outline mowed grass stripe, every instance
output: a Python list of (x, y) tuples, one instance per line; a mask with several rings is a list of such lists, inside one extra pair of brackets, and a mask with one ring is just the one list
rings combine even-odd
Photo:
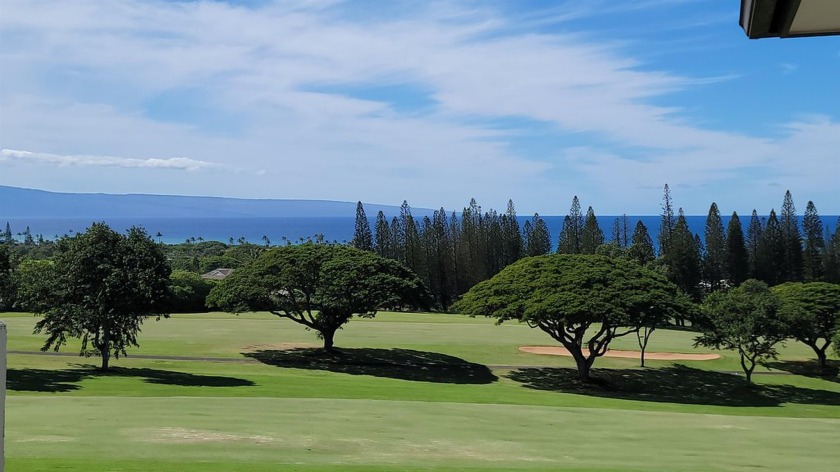
[(692, 369), (599, 370), (598, 376), (613, 375), (613, 385), (622, 386), (630, 381), (623, 376), (638, 372), (640, 376), (633, 378), (641, 392), (625, 394), (597, 388), (580, 392), (572, 381), (553, 385), (552, 372), (572, 372), (548, 368), (545, 383), (533, 385), (518, 382), (539, 369), (488, 370), (493, 378), (463, 378), (463, 372), (432, 372), (415, 368), (359, 369), (349, 373), (324, 370), (278, 367), (274, 365), (144, 360), (133, 358), (121, 359), (112, 372), (103, 374), (91, 364), (78, 365), (81, 360), (44, 356), (12, 355), (9, 359), (9, 396), (139, 396), (164, 398), (169, 396), (218, 397), (263, 397), (361, 399), (583, 407), (739, 415), (839, 418), (840, 414), (840, 383), (792, 375), (759, 377), (755, 388), (746, 388), (741, 377)]
[[(573, 365), (570, 359), (519, 352), (518, 347), (525, 345), (558, 345), (541, 331), (511, 322), (495, 327), (493, 320), (447, 314), (382, 312), (374, 319), (355, 319), (336, 334), (337, 348), (399, 348), (433, 352), (454, 356), (467, 361), (489, 365)], [(177, 314), (166, 320), (146, 320), (139, 336), (140, 348), (130, 348), (128, 354), (239, 358), (249, 351), (277, 349), (291, 344), (319, 346), (314, 332), (304, 330), (301, 326), (267, 313), (247, 313), (239, 316), (225, 313), (204, 314)], [(29, 314), (5, 313), (0, 315), (7, 325), (9, 334), (8, 350), (36, 352), (43, 344), (45, 336), (32, 334), (32, 329), (39, 318)], [(695, 332), (660, 329), (653, 334), (647, 351), (703, 353), (712, 351), (692, 348)], [(737, 354), (729, 351), (720, 351), (722, 358), (714, 361), (684, 362), (697, 368), (724, 371), (741, 370)], [(813, 351), (800, 343), (788, 342), (781, 352), (784, 359), (809, 359), (814, 357)], [(631, 367), (639, 365), (635, 359), (600, 358), (594, 367)], [(639, 349), (633, 335), (617, 339), (610, 346), (615, 349), (634, 350)], [(79, 342), (71, 339), (61, 352), (76, 353), (79, 349)], [(652, 360), (650, 366), (669, 365)]]
[(100, 463), (165, 459), (176, 463), (225, 462), (264, 464), (352, 465), (464, 467), (475, 466), (491, 469), (528, 468), (679, 471), (753, 469), (835, 471), (840, 452), (836, 447), (836, 434), (840, 429), (840, 420), (730, 416), (575, 408), (363, 400), (252, 398), (10, 397), (8, 401), (6, 452), (11, 465), (18, 458), (64, 459)]

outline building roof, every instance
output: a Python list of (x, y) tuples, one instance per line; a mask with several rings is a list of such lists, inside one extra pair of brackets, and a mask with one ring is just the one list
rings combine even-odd
[(235, 269), (227, 268), (218, 268), (211, 271), (201, 275), (202, 278), (207, 279), (218, 280), (222, 280), (229, 276)]
[(840, 1), (836, 0), (741, 0), (741, 7), (740, 24), (750, 39), (774, 37), (787, 38), (793, 37), (827, 35), (835, 35), (840, 34)]

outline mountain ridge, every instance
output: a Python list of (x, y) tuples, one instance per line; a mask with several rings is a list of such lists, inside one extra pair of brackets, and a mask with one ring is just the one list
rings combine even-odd
[[(131, 216), (148, 218), (185, 217), (354, 217), (357, 203), (331, 200), (283, 199), (253, 199), (224, 197), (142, 194), (75, 193), (57, 192), (0, 185), (0, 218), (107, 218)], [(389, 214), (398, 213), (400, 206), (364, 203), (367, 216), (372, 218), (379, 211)], [(420, 208), (411, 208), (419, 215), (431, 214), (432, 210)]]

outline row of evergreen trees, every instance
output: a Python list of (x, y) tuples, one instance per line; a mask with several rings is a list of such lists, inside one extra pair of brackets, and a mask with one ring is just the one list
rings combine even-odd
[[(556, 247), (556, 252), (572, 254), (603, 254), (615, 257), (626, 257), (666, 272), (670, 279), (696, 300), (713, 291), (738, 284), (749, 278), (756, 278), (773, 285), (789, 281), (825, 281), (840, 283), (840, 228), (832, 232), (823, 226), (813, 202), (808, 202), (801, 229), (790, 192), (785, 194), (780, 217), (772, 209), (768, 218), (760, 218), (754, 209), (745, 234), (737, 213), (733, 213), (725, 230), (717, 204), (712, 203), (706, 221), (704, 237), (692, 233), (681, 208), (675, 211), (668, 184), (664, 189), (658, 251), (643, 221), (637, 221), (631, 233), (629, 220), (625, 215), (614, 220), (608, 241), (591, 206), (584, 214), (577, 195), (573, 199), (569, 214), (565, 216)], [(546, 254), (552, 251), (552, 238), (545, 222), (537, 213), (520, 227), (512, 200), (502, 215), (493, 210), (484, 212), (474, 199), (459, 214), (441, 209), (428, 216), (415, 218), (408, 203), (404, 202), (398, 215), (389, 219), (380, 210), (372, 229), (361, 202), (357, 204), (356, 225), (352, 245), (400, 261), (413, 270), (425, 281), (440, 308), (445, 310), (462, 294), (477, 283), (492, 276), (509, 264), (523, 257)]]

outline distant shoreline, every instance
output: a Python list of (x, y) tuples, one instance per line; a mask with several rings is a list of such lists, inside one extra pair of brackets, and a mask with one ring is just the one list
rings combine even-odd
[[(183, 243), (190, 238), (228, 243), (233, 239), (234, 243), (241, 238), (256, 244), (264, 244), (263, 236), (267, 236), (272, 245), (285, 244), (283, 237), (293, 243), (320, 235), (328, 242), (349, 242), (352, 238), (355, 226), (355, 216), (345, 216), (305, 217), (250, 217), (246, 216), (222, 217), (142, 217), (90, 218), (78, 217), (56, 218), (34, 217), (28, 218), (0, 216), (0, 230), (4, 229), (7, 221), (16, 240), (23, 240), (21, 234), (28, 225), (34, 238), (40, 235), (49, 240), (83, 231), (95, 221), (104, 221), (116, 231), (123, 232), (132, 226), (142, 226), (154, 240), (169, 244)], [(637, 221), (641, 220), (647, 227), (656, 246), (661, 215), (627, 216), (628, 232), (632, 233)], [(564, 216), (541, 216), (548, 226), (553, 244), (557, 242)], [(690, 230), (703, 238), (706, 215), (692, 215), (686, 217)], [(607, 241), (611, 239), (613, 222), (622, 215), (598, 216), (598, 221)], [(838, 220), (838, 215), (820, 216), (824, 226), (834, 231)], [(742, 227), (747, 228), (749, 221), (749, 215), (740, 217)], [(371, 228), (375, 228), (375, 215), (367, 212)], [(530, 216), (518, 216), (520, 229)], [(398, 210), (386, 215), (389, 220), (399, 214)], [(724, 226), (729, 222), (730, 216), (721, 217)], [(800, 224), (803, 216), (799, 216)]]

